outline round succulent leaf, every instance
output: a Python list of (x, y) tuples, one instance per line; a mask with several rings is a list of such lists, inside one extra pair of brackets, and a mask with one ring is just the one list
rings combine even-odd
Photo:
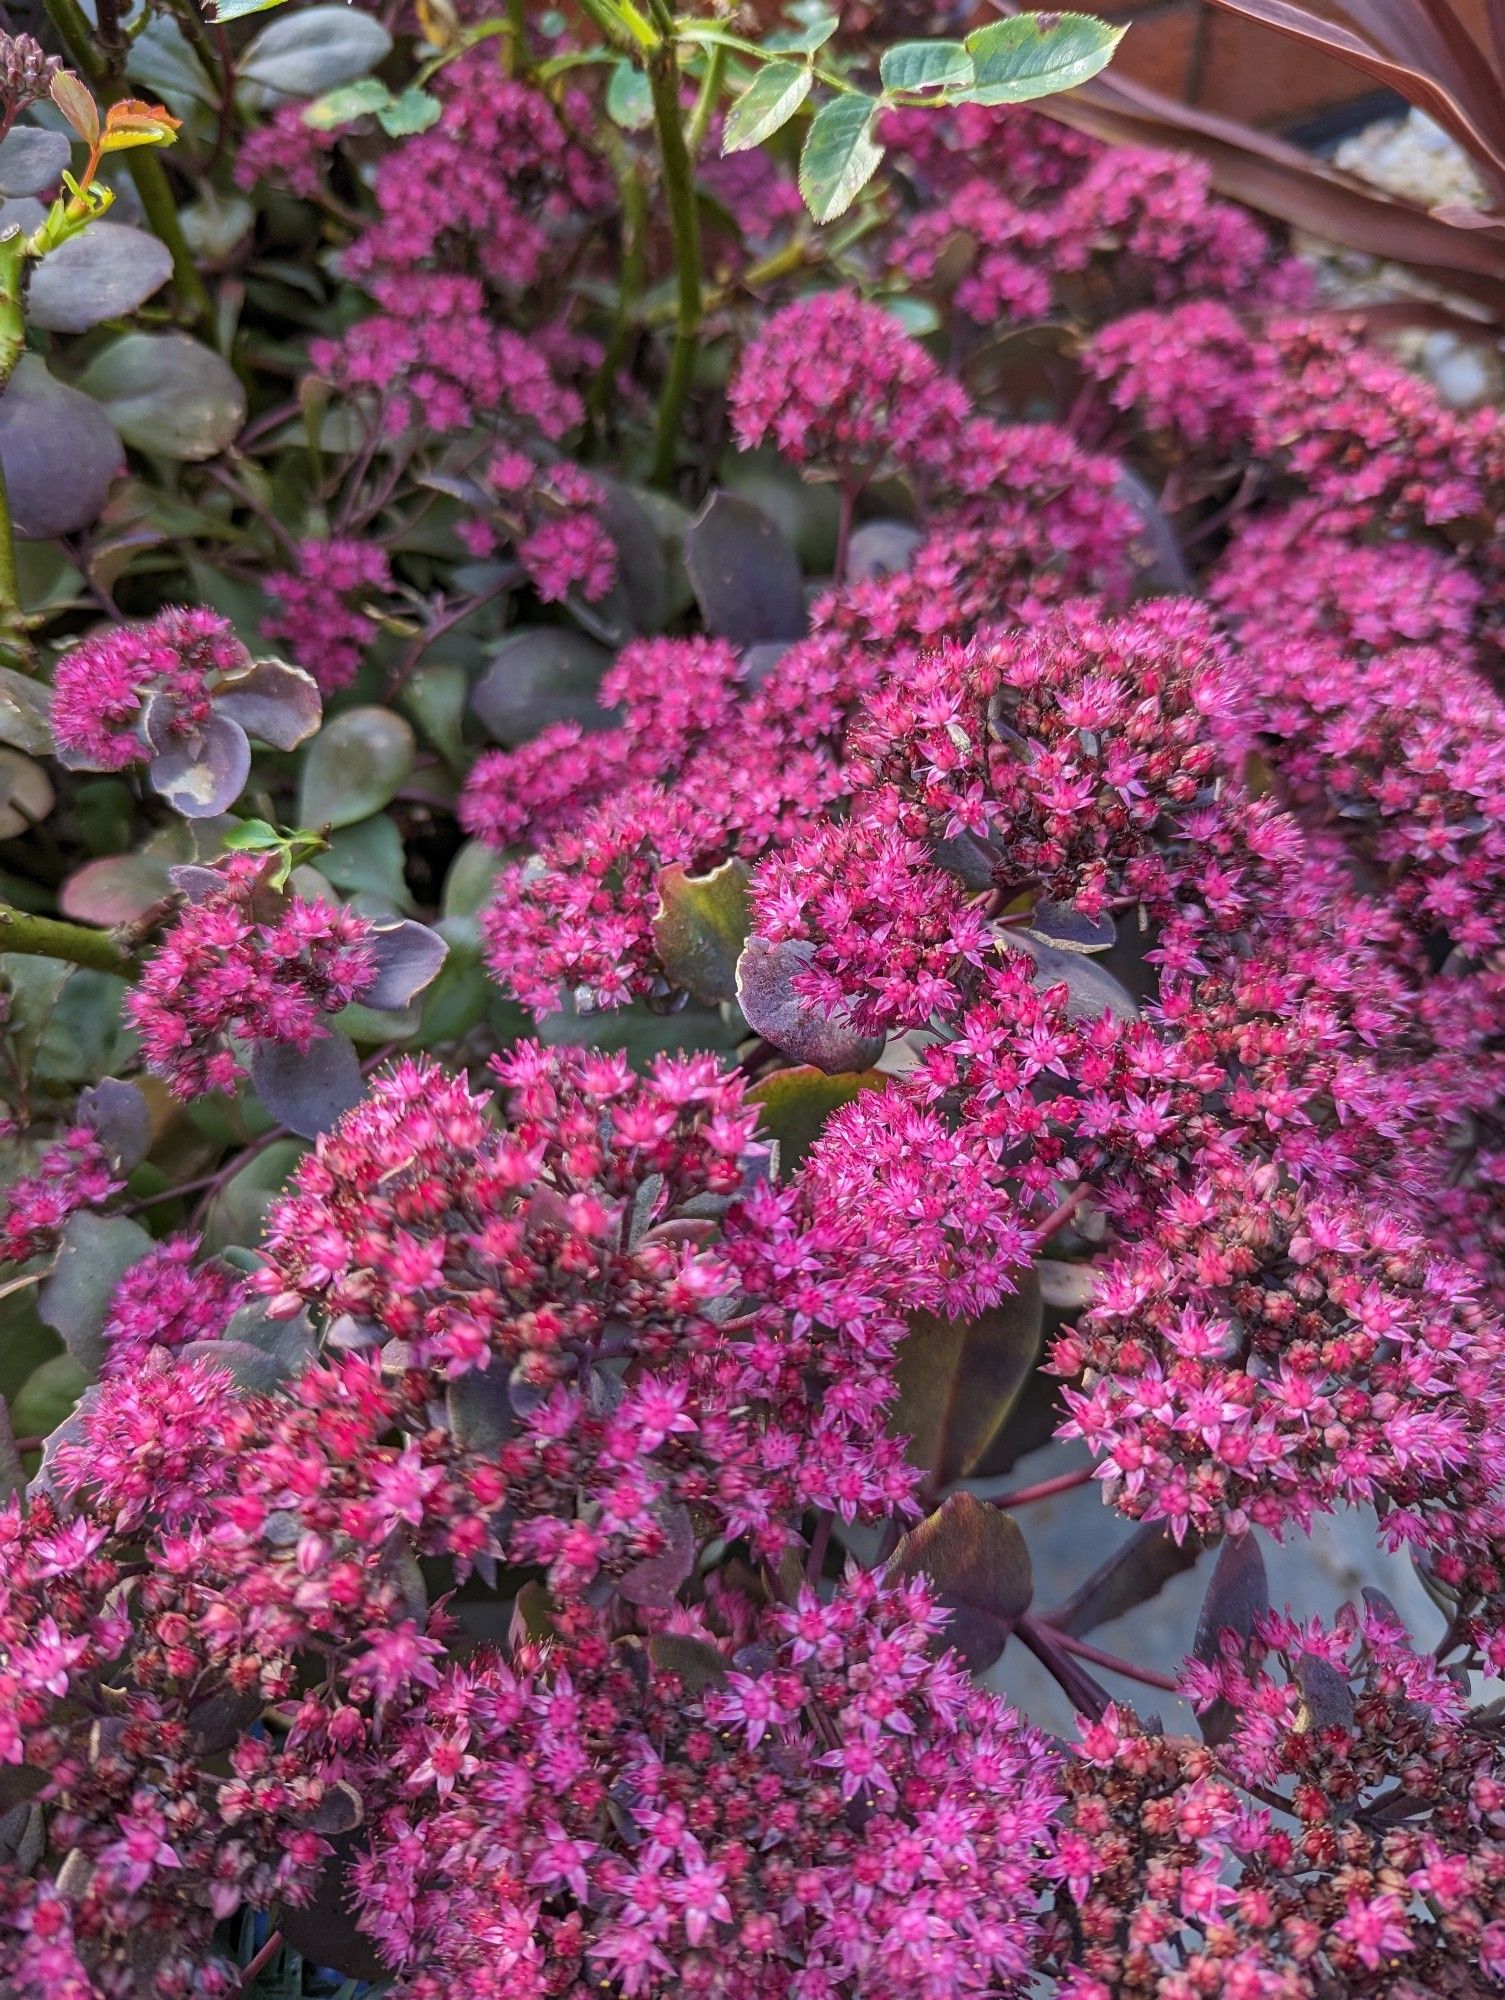
[(1086, 955), (1080, 944), (1066, 949), (1028, 927), (1003, 930), (1002, 939), (1009, 947), (1021, 950), (1034, 959), (1036, 966), (1035, 987), (1042, 992), (1064, 985), (1067, 991), (1066, 1010), (1069, 1019), (1076, 1022), (1095, 1021), (1106, 1012), (1123, 1021), (1138, 1019), (1138, 1007), (1132, 995), (1116, 978)]
[(376, 982), (360, 995), (361, 1005), (372, 1010), (403, 1010), (438, 976), (448, 953), (447, 943), (437, 932), (417, 922), (406, 920), (378, 930), (371, 944), (376, 963)]
[(255, 659), (239, 672), (225, 677), (212, 693), (215, 711), (236, 723), (251, 737), (281, 751), (291, 751), (318, 731), (322, 718), (322, 701), (316, 681), (303, 669), (274, 657)]
[(63, 915), (77, 922), (107, 928), (132, 921), (172, 890), (171, 863), (161, 855), (140, 852), (91, 860), (66, 878), (58, 895)]
[(128, 1173), (146, 1156), (152, 1137), (152, 1112), (145, 1096), (135, 1083), (108, 1077), (82, 1091), (77, 1102), (77, 1121), (92, 1126), (118, 1172)]
[(666, 1611), (673, 1606), (679, 1587), (693, 1571), (696, 1551), (696, 1540), (688, 1510), (679, 1501), (665, 1500), (655, 1507), (655, 1515), (664, 1534), (665, 1544), (660, 1553), (633, 1564), (618, 1580), (617, 1589), (624, 1601), (642, 1608)]
[(759, 1106), (759, 1130), (777, 1141), (779, 1175), (787, 1177), (810, 1150), (831, 1113), (852, 1101), (865, 1090), (884, 1087), (888, 1078), (875, 1070), (831, 1076), (808, 1064), (776, 1071), (748, 1091), (747, 1100)]
[(89, 1375), (70, 1354), (64, 1353), (41, 1363), (25, 1381), (10, 1405), (10, 1420), (15, 1436), (51, 1438), (73, 1414), (89, 1385)]
[(272, 1312), (270, 1299), (254, 1295), (238, 1308), (225, 1329), (224, 1338), (247, 1346), (259, 1352), (275, 1365), (279, 1380), (285, 1381), (301, 1374), (315, 1355), (316, 1345), (312, 1326), (305, 1310), (301, 1310), (289, 1316), (279, 1317)]
[[(1258, 1541), (1253, 1531), (1225, 1539), (1212, 1572), (1200, 1612), (1191, 1650), (1192, 1657), (1209, 1666), (1219, 1661), (1226, 1635), (1232, 1635), (1241, 1650), (1250, 1646), (1258, 1620), (1271, 1608), (1268, 1579)], [(1230, 1704), (1219, 1698), (1198, 1715), (1203, 1739), (1212, 1745), (1226, 1741), (1236, 1727), (1237, 1715)]]
[(102, 1330), (111, 1293), (124, 1273), (151, 1251), (154, 1239), (135, 1222), (119, 1217), (101, 1217), (86, 1210), (74, 1214), (66, 1224), (54, 1265), (38, 1296), (40, 1318), (58, 1333), (70, 1355), (92, 1380), (98, 1373), (104, 1357)]
[(238, 723), (218, 711), (213, 711), (199, 734), (159, 753), (150, 763), (148, 775), (155, 790), (176, 810), (188, 818), (204, 818), (226, 813), (240, 796), (250, 775), (251, 753), (246, 733)]
[(311, 828), (351, 826), (386, 808), (412, 772), (416, 745), (409, 722), (389, 710), (371, 705), (346, 709), (326, 723), (313, 739), (305, 756), (299, 799), (299, 824)]
[(684, 534), (684, 560), (707, 632), (742, 646), (801, 637), (807, 622), (803, 584), (796, 550), (764, 511), (742, 496), (718, 488), (709, 497)]
[(0, 195), (9, 198), (40, 196), (54, 187), (69, 164), (73, 147), (64, 133), (26, 125), (16, 125), (0, 142)]
[(1042, 899), (1036, 903), (1031, 914), (1028, 928), (1031, 934), (1062, 951), (1092, 954), (1111, 950), (1117, 940), (1117, 927), (1111, 915), (1088, 916), (1071, 905)]
[(664, 868), (657, 879), (658, 903), (652, 922), (655, 949), (668, 981), (703, 1003), (714, 1004), (735, 999), (737, 965), (750, 929), (749, 870), (743, 861), (735, 856), (705, 875), (692, 875), (680, 863)]
[(490, 648), (491, 666), (478, 682), (471, 697), (471, 708), (493, 741), (506, 746), (521, 744), (553, 724), (571, 720), (590, 732), (612, 727), (614, 716), (598, 704), (598, 689), (613, 656), (607, 649), (577, 633), (562, 627), (517, 630)]
[(236, 70), (243, 86), (257, 86), (246, 94), (253, 98), (315, 98), (367, 75), (383, 61), (393, 46), (391, 35), (374, 16), (340, 4), (324, 4), (287, 14), (269, 25), (254, 38), (241, 57)]
[(46, 331), (76, 334), (134, 311), (166, 283), (172, 271), (171, 254), (156, 236), (127, 224), (105, 220), (92, 222), (82, 233), (72, 237), (34, 266), (26, 313), (29, 323)]
[(9, 667), (0, 667), (0, 741), (30, 755), (47, 755), (55, 753), (51, 722), (51, 689)]
[(749, 1026), (798, 1064), (810, 1064), (829, 1074), (870, 1070), (883, 1052), (885, 1038), (864, 1035), (794, 990), (794, 977), (809, 965), (813, 948), (800, 941), (788, 941), (772, 944), (756, 936), (749, 939), (737, 964), (736, 997)]
[(56, 796), (50, 779), (41, 765), (19, 751), (0, 747), (0, 840), (15, 839), (50, 816), (56, 801)]
[(847, 561), (847, 581), (854, 582), (882, 579), (905, 573), (911, 568), (916, 551), (924, 544), (925, 535), (911, 523), (895, 519), (879, 519), (863, 523), (854, 530), (849, 543)]
[(340, 1032), (328, 1032), (302, 1052), (289, 1044), (261, 1041), (254, 1046), (248, 1063), (252, 1085), (268, 1115), (297, 1135), (311, 1139), (330, 1129), (340, 1116), (360, 1101), (365, 1091), (359, 1061), (353, 1042)]
[(273, 1142), (239, 1169), (216, 1194), (205, 1218), (204, 1241), (208, 1249), (228, 1251), (232, 1246), (255, 1244), (261, 1239), (266, 1213), (306, 1150), (300, 1142), (290, 1138)]
[(112, 481), (124, 465), (120, 439), (105, 412), (87, 395), (54, 379), (38, 355), (27, 353), (22, 356), (0, 400), (0, 456), (15, 533), (23, 539), (48, 540), (89, 526), (102, 513)]
[(446, 1390), (446, 1413), (450, 1431), (459, 1447), (488, 1457), (495, 1453), (515, 1429), (507, 1382), (498, 1365), (482, 1369), (472, 1369), (450, 1381)]
[(183, 332), (125, 333), (96, 354), (80, 379), (79, 388), (101, 405), (122, 438), (142, 451), (169, 460), (190, 462), (210, 459), (225, 449), (239, 433), (246, 416), (245, 390), (229, 364), (208, 346)]
[(888, 1566), (887, 1577), (896, 1582), (924, 1574), (929, 1580), (938, 1601), (950, 1614), (945, 1639), (974, 1673), (983, 1672), (1000, 1658), (1015, 1623), (1028, 1610), (1034, 1591), (1029, 1552), (1017, 1522), (1007, 1512), (984, 1504), (969, 1492), (951, 1494), (938, 1510), (904, 1536)]

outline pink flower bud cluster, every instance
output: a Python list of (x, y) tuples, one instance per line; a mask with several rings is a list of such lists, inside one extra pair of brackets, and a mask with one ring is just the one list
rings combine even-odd
[(568, 462), (541, 465), (521, 449), (508, 448), (495, 455), (486, 470), (484, 484), (495, 502), (491, 511), (460, 523), (459, 536), (471, 555), (484, 558), (508, 541), (543, 603), (561, 603), (575, 593), (590, 603), (605, 597), (617, 579), (617, 549), (599, 514), (607, 499), (606, 489), (588, 473)]
[(733, 1662), (707, 1638), (667, 1634), (634, 1653), (600, 1643), (520, 1646), (512, 1658), (454, 1668), (427, 1701), (397, 1722), (382, 1750), (400, 1792), (355, 1873), (361, 1920), (398, 1972), (402, 1999), (543, 1997), (605, 1983), (629, 1996), (726, 1993), (733, 2000), (771, 2000), (794, 1991), (827, 2000), (995, 1994), (1030, 1972), (1059, 1780), (1055, 1758), (997, 1697), (974, 1688), (953, 1656), (932, 1653), (945, 1619), (919, 1583), (888, 1587), (870, 1573), (852, 1574), (828, 1601), (805, 1589), (790, 1607), (767, 1612)]
[(233, 1089), (244, 1074), (243, 1045), (269, 1041), (304, 1050), (327, 1032), (326, 1019), (370, 990), (376, 976), (372, 922), (346, 906), (269, 891), (262, 858), (236, 853), (223, 862), (199, 899), (185, 905), (148, 959), (126, 1002), (127, 1014), (140, 1035), (145, 1065), (183, 1099)]
[[(706, 1532), (741, 1535), (775, 1558), (803, 1506), (827, 1506), (848, 1519), (906, 1507), (911, 1478), (897, 1446), (880, 1435), (901, 1324), (882, 1303), (856, 1221), (810, 1214), (793, 1191), (752, 1193), (720, 1227), (704, 1215), (742, 1190), (756, 1112), (709, 1058), (662, 1059), (639, 1081), (620, 1058), (522, 1046), (496, 1063), (510, 1122), (496, 1125), (491, 1102), (428, 1064), (401, 1064), (320, 1142), (268, 1219), (266, 1285), (283, 1311), (305, 1301), (325, 1319), (337, 1344), (381, 1350), (400, 1365), (411, 1414), (411, 1520), (426, 1516), (438, 1474), (424, 1469), (421, 1447), (434, 1399), (445, 1402), (457, 1450), (474, 1431), (492, 1443), (466, 1475), (487, 1527), (472, 1553), (546, 1565), (556, 1595), (580, 1594), (603, 1572), (646, 1601), (680, 1581)], [(796, 1311), (785, 1300), (789, 1272), (801, 1273)]]
[[(210, 610), (173, 607), (141, 625), (117, 625), (73, 647), (59, 660), (54, 679), (52, 726), (60, 753), (76, 767), (115, 772), (151, 760), (156, 751), (197, 731), (210, 715), (210, 694), (217, 680), (247, 668), (250, 657), (226, 620)], [(157, 696), (164, 741), (154, 746), (142, 734), (146, 702)]]
[(120, 1188), (120, 1181), (93, 1125), (81, 1123), (71, 1126), (41, 1152), (33, 1169), (17, 1176), (0, 1190), (0, 1263), (21, 1263), (55, 1247), (70, 1216), (81, 1210), (103, 1206)]
[(337, 536), (328, 540), (306, 539), (298, 545), (298, 570), (268, 574), (265, 586), (277, 609), (262, 621), (262, 633), (271, 642), (283, 642), (313, 676), (324, 693), (333, 693), (353, 681), (376, 634), (376, 625), (357, 602), (371, 593), (383, 594), (392, 588), (393, 580), (387, 555), (376, 543)]
[(122, 1275), (110, 1294), (103, 1323), (104, 1375), (130, 1375), (141, 1368), (152, 1348), (177, 1350), (190, 1344), (217, 1339), (247, 1294), (245, 1279), (217, 1260), (200, 1261), (201, 1238), (190, 1232), (164, 1238)]

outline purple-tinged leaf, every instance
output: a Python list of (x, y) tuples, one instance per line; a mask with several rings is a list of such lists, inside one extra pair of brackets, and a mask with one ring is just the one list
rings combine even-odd
[(1157, 1596), (1170, 1580), (1195, 1565), (1205, 1546), (1196, 1536), (1187, 1535), (1178, 1544), (1162, 1521), (1142, 1524), (1050, 1617), (1050, 1625), (1079, 1638)]
[(111, 483), (125, 463), (119, 438), (100, 406), (79, 391), (52, 378), (38, 354), (23, 354), (0, 400), (0, 457), (15, 531), (22, 539), (47, 540), (82, 529), (96, 520), (104, 508)]
[(1071, 905), (1042, 900), (1035, 905), (1030, 917), (1029, 929), (1032, 934), (1061, 951), (1092, 954), (1111, 950), (1117, 939), (1117, 927), (1111, 916), (1089, 917)]
[(656, 1516), (665, 1533), (665, 1546), (659, 1554), (634, 1563), (618, 1581), (617, 1590), (625, 1601), (641, 1608), (667, 1610), (673, 1605), (678, 1588), (691, 1573), (695, 1563), (696, 1542), (688, 1510), (678, 1501), (666, 1501), (655, 1507)]
[(224, 1341), (248, 1346), (265, 1356), (274, 1366), (277, 1380), (286, 1382), (301, 1374), (314, 1357), (316, 1346), (311, 1322), (304, 1310), (283, 1318), (273, 1316), (268, 1298), (254, 1296), (239, 1307), (224, 1330)]
[(722, 1683), (726, 1673), (726, 1661), (716, 1648), (707, 1641), (679, 1633), (659, 1633), (648, 1637), (645, 1650), (657, 1672), (676, 1675), (686, 1696), (693, 1698)]
[(363, 1844), (358, 1833), (353, 1831), (335, 1837), (332, 1852), (318, 1875), (311, 1898), (301, 1906), (283, 1905), (278, 1918), (285, 1944), (313, 1964), (333, 1969), (350, 1980), (378, 1982), (391, 1974), (370, 1938), (357, 1928), (352, 1905), (352, 1886), (346, 1871)]
[(472, 1369), (450, 1381), (446, 1390), (446, 1413), (451, 1433), (460, 1448), (491, 1459), (516, 1428), (507, 1383), (497, 1364), (485, 1369)]
[(864, 1035), (794, 990), (793, 978), (808, 965), (813, 949), (799, 940), (773, 944), (753, 936), (737, 961), (736, 996), (749, 1026), (796, 1063), (808, 1063), (829, 1074), (868, 1070), (883, 1052), (885, 1038)]
[(491, 666), (478, 682), (471, 697), (471, 707), (490, 737), (503, 746), (518, 745), (558, 722), (573, 721), (589, 733), (612, 727), (614, 714), (599, 704), (596, 693), (613, 656), (604, 648), (568, 628), (516, 630), (490, 649)]
[(938, 1601), (951, 1615), (942, 1637), (973, 1672), (983, 1672), (1000, 1657), (1015, 1623), (1028, 1610), (1034, 1590), (1029, 1552), (1017, 1523), (1006, 1512), (987, 1506), (967, 1491), (950, 1495), (940, 1508), (902, 1538), (886, 1572), (891, 1580), (904, 1580), (922, 1573), (929, 1578)]
[(940, 1488), (974, 1474), (1000, 1436), (1039, 1357), (1042, 1321), (1040, 1288), (1032, 1268), (1017, 1272), (1018, 1291), (973, 1318), (953, 1322), (923, 1312), (914, 1315), (897, 1355), (898, 1400), (889, 1421), (892, 1432), (907, 1437), (910, 1462), (929, 1471)]
[(855, 529), (850, 540), (847, 559), (846, 580), (852, 582), (887, 578), (907, 572), (911, 567), (915, 553), (925, 540), (923, 532), (912, 524), (898, 520), (882, 519), (864, 523)]
[[(1238, 1538), (1226, 1540), (1219, 1553), (1201, 1609), (1192, 1646), (1192, 1656), (1205, 1665), (1215, 1665), (1221, 1654), (1221, 1634), (1232, 1633), (1246, 1649), (1259, 1619), (1270, 1607), (1268, 1581), (1259, 1545), (1252, 1531)], [(1210, 1744), (1222, 1743), (1232, 1734), (1237, 1718), (1231, 1706), (1220, 1698), (1198, 1717), (1203, 1738)]]
[(150, 1109), (143, 1093), (134, 1083), (108, 1078), (87, 1087), (78, 1097), (79, 1122), (91, 1124), (118, 1171), (128, 1173), (144, 1158), (150, 1145), (152, 1126)]
[(129, 225), (106, 220), (91, 222), (87, 229), (65, 242), (34, 267), (27, 304), (27, 320), (46, 331), (76, 334), (132, 312), (166, 283), (172, 272), (171, 254), (155, 235)]
[(0, 1396), (0, 1507), (4, 1506), (14, 1494), (21, 1491), (26, 1483), (22, 1458), (17, 1448), (8, 1408), (4, 1398)]
[(291, 751), (319, 730), (323, 708), (317, 683), (302, 669), (279, 659), (265, 658), (253, 661), (239, 673), (225, 677), (212, 694), (215, 711), (237, 723), (247, 735), (278, 750)]
[(226, 812), (241, 795), (250, 773), (251, 755), (247, 735), (238, 723), (221, 714), (211, 713), (201, 733), (159, 753), (148, 768), (152, 784), (174, 809), (189, 818), (208, 818)]
[(310, 1140), (330, 1129), (342, 1114), (361, 1100), (364, 1090), (359, 1060), (352, 1042), (335, 1031), (318, 1039), (304, 1053), (284, 1043), (260, 1042), (252, 1050), (249, 1067), (252, 1084), (267, 1113), (294, 1133)]
[(798, 557), (792, 545), (762, 510), (741, 496), (722, 490), (714, 491), (685, 533), (684, 561), (707, 631), (743, 647), (801, 637), (806, 627), (806, 607)]
[(227, 1337), (189, 1342), (178, 1350), (179, 1358), (186, 1361), (200, 1361), (223, 1368), (231, 1376), (237, 1387), (248, 1394), (271, 1394), (285, 1379), (285, 1374), (273, 1357), (248, 1342)]
[(1356, 1704), (1347, 1678), (1327, 1660), (1303, 1651), (1294, 1660), (1294, 1678), (1303, 1698), (1297, 1726), (1315, 1733), (1330, 1729), (1352, 1730)]
[(171, 864), (161, 855), (138, 853), (103, 857), (86, 863), (65, 880), (58, 899), (63, 914), (74, 921), (106, 928), (136, 920), (157, 901), (171, 894), (174, 885)]
[(376, 962), (376, 982), (359, 996), (361, 1006), (378, 1010), (398, 1011), (407, 1007), (437, 976), (447, 956), (449, 947), (438, 933), (417, 922), (405, 920), (378, 929), (371, 945)]
[(1042, 992), (1065, 985), (1066, 1009), (1070, 1021), (1096, 1021), (1106, 1012), (1123, 1021), (1137, 1019), (1139, 1009), (1130, 992), (1114, 977), (1077, 948), (1062, 950), (1057, 944), (1027, 928), (1008, 928), (1000, 934), (1005, 945), (1028, 953), (1036, 963), (1035, 987)]
[(71, 145), (65, 134), (31, 126), (15, 126), (0, 143), (0, 195), (10, 199), (43, 195), (56, 186), (71, 157)]

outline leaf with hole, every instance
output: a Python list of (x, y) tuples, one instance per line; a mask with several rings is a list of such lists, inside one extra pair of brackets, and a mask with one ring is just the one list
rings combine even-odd
[(873, 175), (883, 158), (883, 149), (874, 136), (878, 104), (861, 94), (837, 96), (822, 106), (812, 121), (800, 156), (799, 190), (816, 222), (826, 223), (844, 214)]
[(655, 948), (668, 981), (709, 1005), (736, 998), (736, 964), (745, 944), (750, 923), (747, 866), (734, 857), (706, 875), (692, 875), (678, 863), (665, 868), (658, 877), (658, 904), (652, 922)]
[(725, 119), (722, 146), (724, 155), (761, 146), (794, 116), (810, 94), (813, 78), (808, 66), (787, 61), (773, 61), (764, 66), (733, 104)]
[(880, 60), (880, 80), (885, 91), (941, 91), (971, 86), (974, 80), (973, 59), (966, 46), (957, 41), (906, 41), (884, 50)]
[(1105, 69), (1125, 31), (1088, 16), (1069, 12), (1019, 15), (980, 28), (967, 37), (965, 46), (974, 64), (975, 83), (959, 94), (962, 101), (991, 105), (1020, 103), (1080, 86)]

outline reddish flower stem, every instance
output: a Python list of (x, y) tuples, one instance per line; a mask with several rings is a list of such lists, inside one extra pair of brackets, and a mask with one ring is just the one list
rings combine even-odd
[(1180, 1684), (1176, 1679), (1146, 1667), (1139, 1666), (1054, 1627), (1045, 1627), (1053, 1643), (1066, 1652), (1128, 1679), (1174, 1694), (1180, 1693)]
[(239, 1992), (243, 1996), (249, 1993), (260, 1974), (283, 1947), (283, 1934), (279, 1928), (271, 1932), (264, 1943), (248, 1962), (243, 1971)]
[(998, 1508), (1008, 1509), (1044, 1499), (1080, 1487), (1093, 1479), (1097, 1469), (1093, 1464), (1017, 1489), (995, 1496), (988, 1503)]

